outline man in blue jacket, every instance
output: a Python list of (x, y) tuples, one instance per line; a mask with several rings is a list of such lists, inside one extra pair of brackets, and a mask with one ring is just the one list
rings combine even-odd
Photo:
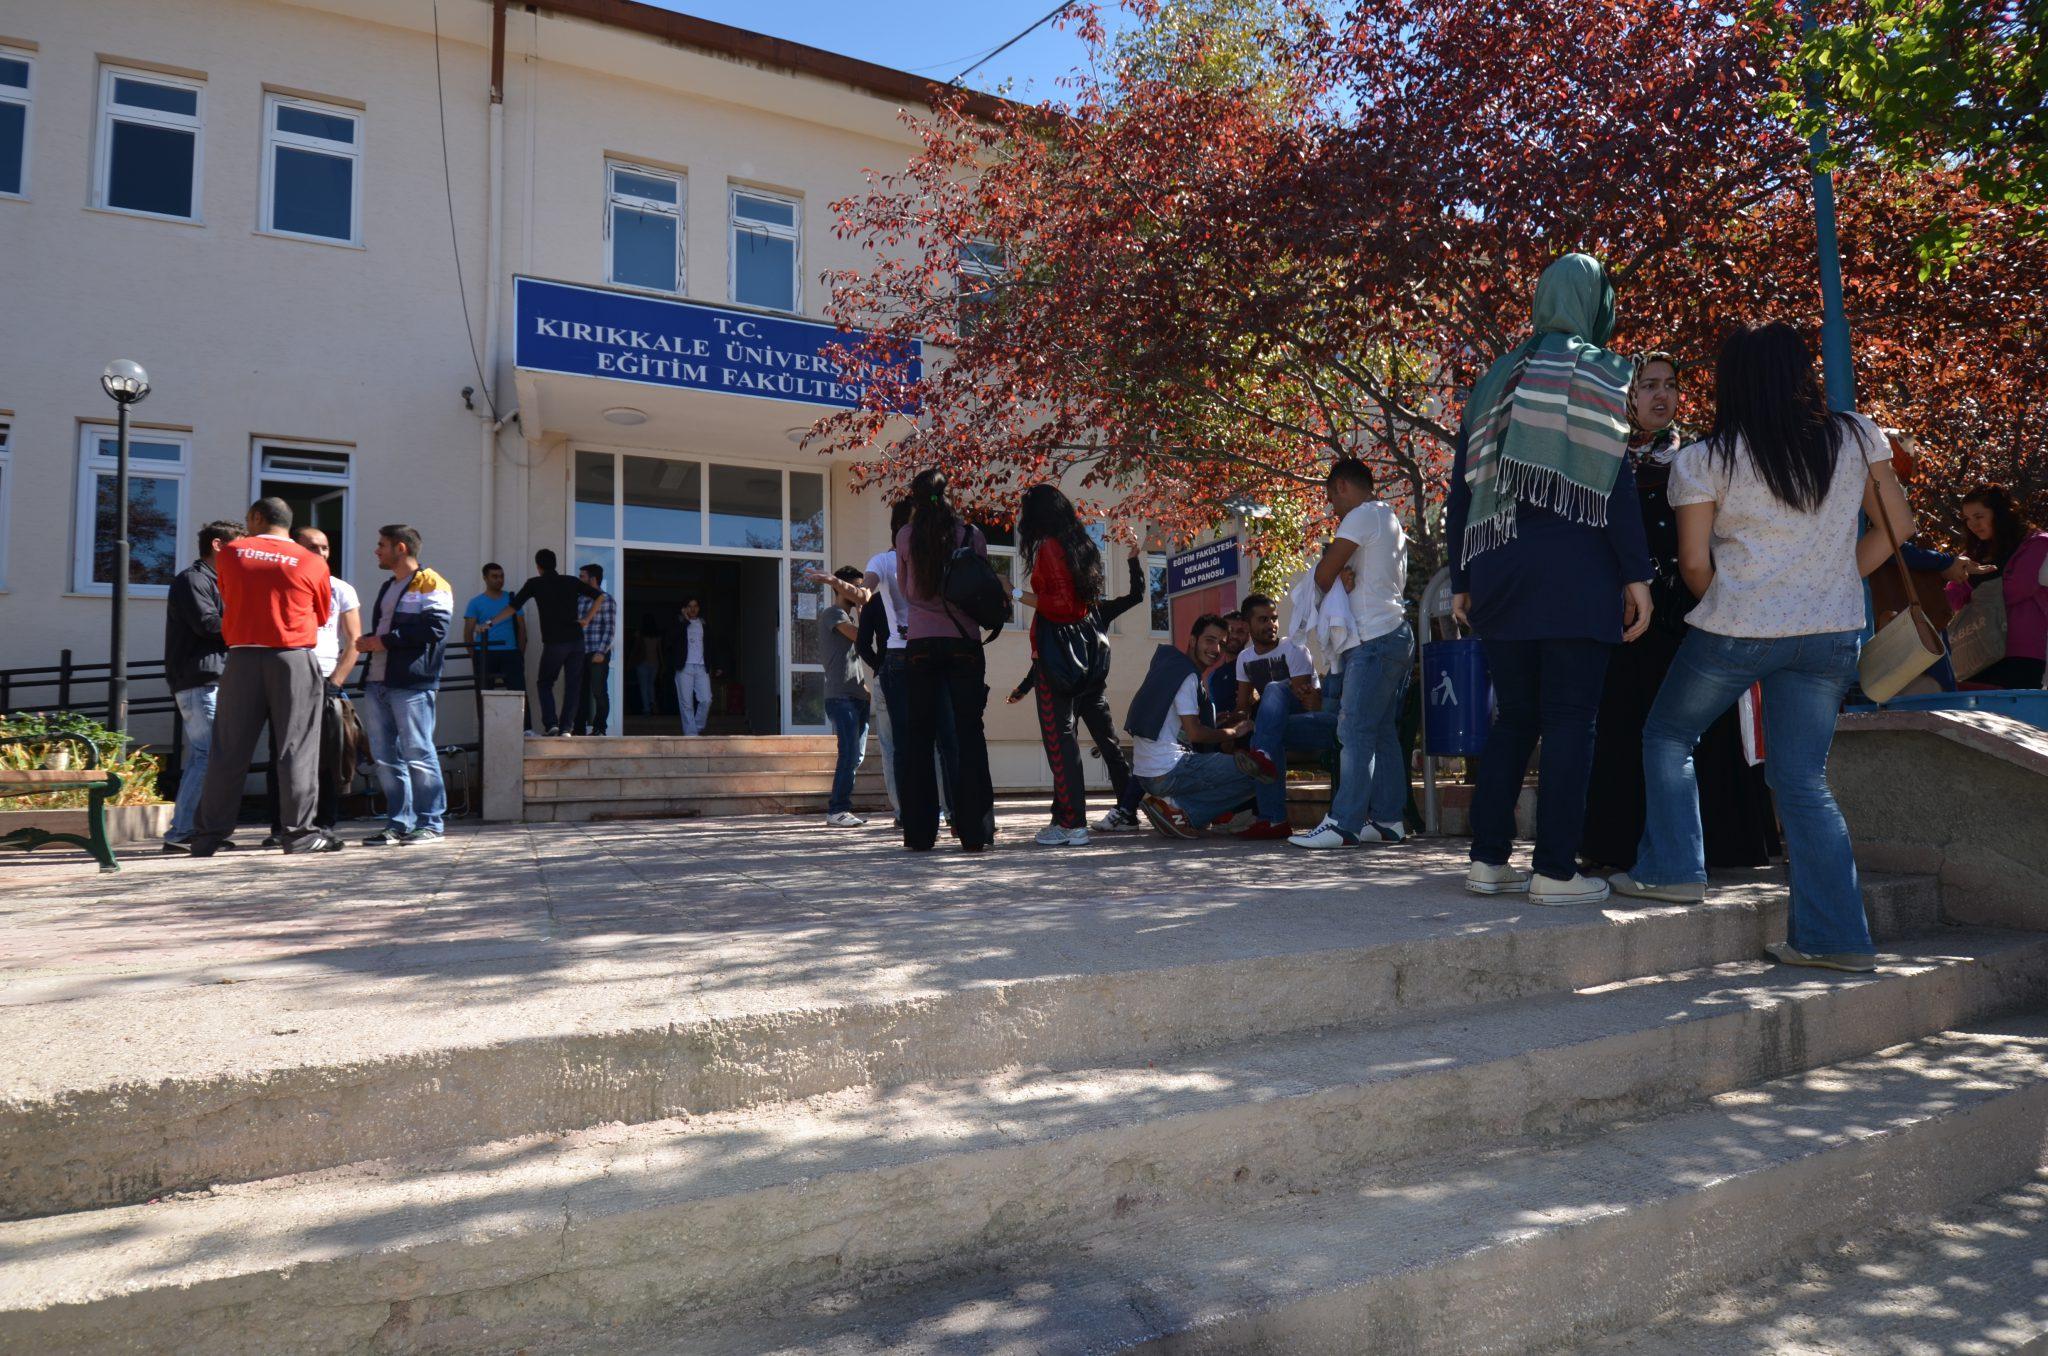
[(447, 797), (434, 740), (437, 696), (453, 609), (452, 587), (444, 577), (418, 563), (421, 535), (406, 524), (381, 527), (376, 548), (377, 563), (392, 575), (380, 589), (364, 634), (357, 640), (357, 649), (368, 657), (362, 715), (387, 809), (387, 827), (363, 841), (371, 847), (434, 845), (442, 840)]

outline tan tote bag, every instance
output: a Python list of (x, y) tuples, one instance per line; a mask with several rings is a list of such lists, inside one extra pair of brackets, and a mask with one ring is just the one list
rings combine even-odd
[[(1866, 697), (1879, 705), (1890, 701), (1942, 658), (1945, 653), (1941, 636), (1916, 600), (1881, 627), (1864, 647), (1859, 662), (1859, 683)], [(1881, 491), (1877, 499), (1877, 513), (1892, 547), (1891, 563), (1898, 571), (1905, 599), (1915, 598), (1910, 571), (1906, 565)]]

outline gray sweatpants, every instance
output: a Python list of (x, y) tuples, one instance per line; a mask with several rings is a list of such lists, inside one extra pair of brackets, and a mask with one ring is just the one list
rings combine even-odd
[(194, 845), (217, 844), (233, 834), (258, 737), (266, 723), (270, 725), (279, 799), (279, 822), (288, 841), (312, 830), (317, 806), (319, 766), (318, 743), (325, 682), (313, 650), (237, 647), (229, 651), (217, 695), (213, 741), (193, 836)]

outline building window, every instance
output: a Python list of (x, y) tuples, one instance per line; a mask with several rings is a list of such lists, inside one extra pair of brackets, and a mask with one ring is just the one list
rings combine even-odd
[(681, 175), (615, 162), (607, 162), (608, 198), (606, 233), (608, 244), (608, 280), (615, 284), (672, 293), (684, 290), (684, 179)]
[(1000, 282), (1006, 271), (1004, 252), (1000, 246), (988, 241), (971, 241), (962, 246), (958, 258), (958, 276), (956, 282), (957, 328), (961, 338), (969, 337), (978, 330), (984, 317), (997, 300)]
[[(130, 586), (146, 594), (166, 590), (178, 571), (178, 553), (185, 540), (186, 479), (189, 466), (189, 436), (144, 429), (131, 432), (129, 491)], [(108, 592), (113, 581), (116, 528), (117, 437), (111, 426), (89, 424), (83, 428), (75, 540), (74, 585), (78, 592)]]
[(274, 94), (266, 96), (261, 229), (270, 233), (347, 244), (360, 244), (361, 152), (361, 114), (354, 110)]
[(309, 526), (321, 530), (329, 539), (333, 571), (347, 579), (355, 530), (352, 518), (352, 458), (348, 449), (290, 444), (260, 439), (255, 447), (256, 477), (254, 497), (278, 497), (292, 509), (294, 527)]
[(1148, 556), (1145, 561), (1148, 589), (1147, 600), (1150, 612), (1150, 630), (1154, 636), (1169, 636), (1172, 628), (1170, 602), (1167, 592), (1167, 569), (1166, 558), (1162, 556)]
[(800, 309), (800, 200), (757, 190), (735, 188), (731, 190), (731, 295), (735, 303), (794, 313)]
[(12, 412), (0, 410), (0, 590), (7, 588), (8, 528), (10, 517), (9, 497), (12, 484), (11, 451)]
[(0, 47), (0, 196), (23, 197), (28, 193), (28, 158), (33, 66), (30, 53), (14, 48)]
[(100, 207), (173, 219), (197, 221), (201, 215), (199, 185), (204, 86), (196, 80), (102, 67), (96, 203)]

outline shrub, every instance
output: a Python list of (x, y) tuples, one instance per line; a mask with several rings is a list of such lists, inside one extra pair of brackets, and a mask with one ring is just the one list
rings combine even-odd
[[(61, 734), (72, 735), (91, 741), (97, 751), (101, 765), (122, 777), (122, 789), (111, 803), (118, 805), (144, 805), (165, 803), (155, 792), (162, 762), (156, 755), (128, 748), (132, 739), (76, 711), (0, 713), (0, 739), (27, 738), (26, 743), (0, 744), (0, 769), (22, 770), (46, 767), (49, 753), (67, 747), (76, 755), (79, 751), (68, 742), (39, 743), (34, 736)], [(88, 806), (88, 792), (82, 789), (49, 792), (0, 800), (0, 809), (74, 809)]]

